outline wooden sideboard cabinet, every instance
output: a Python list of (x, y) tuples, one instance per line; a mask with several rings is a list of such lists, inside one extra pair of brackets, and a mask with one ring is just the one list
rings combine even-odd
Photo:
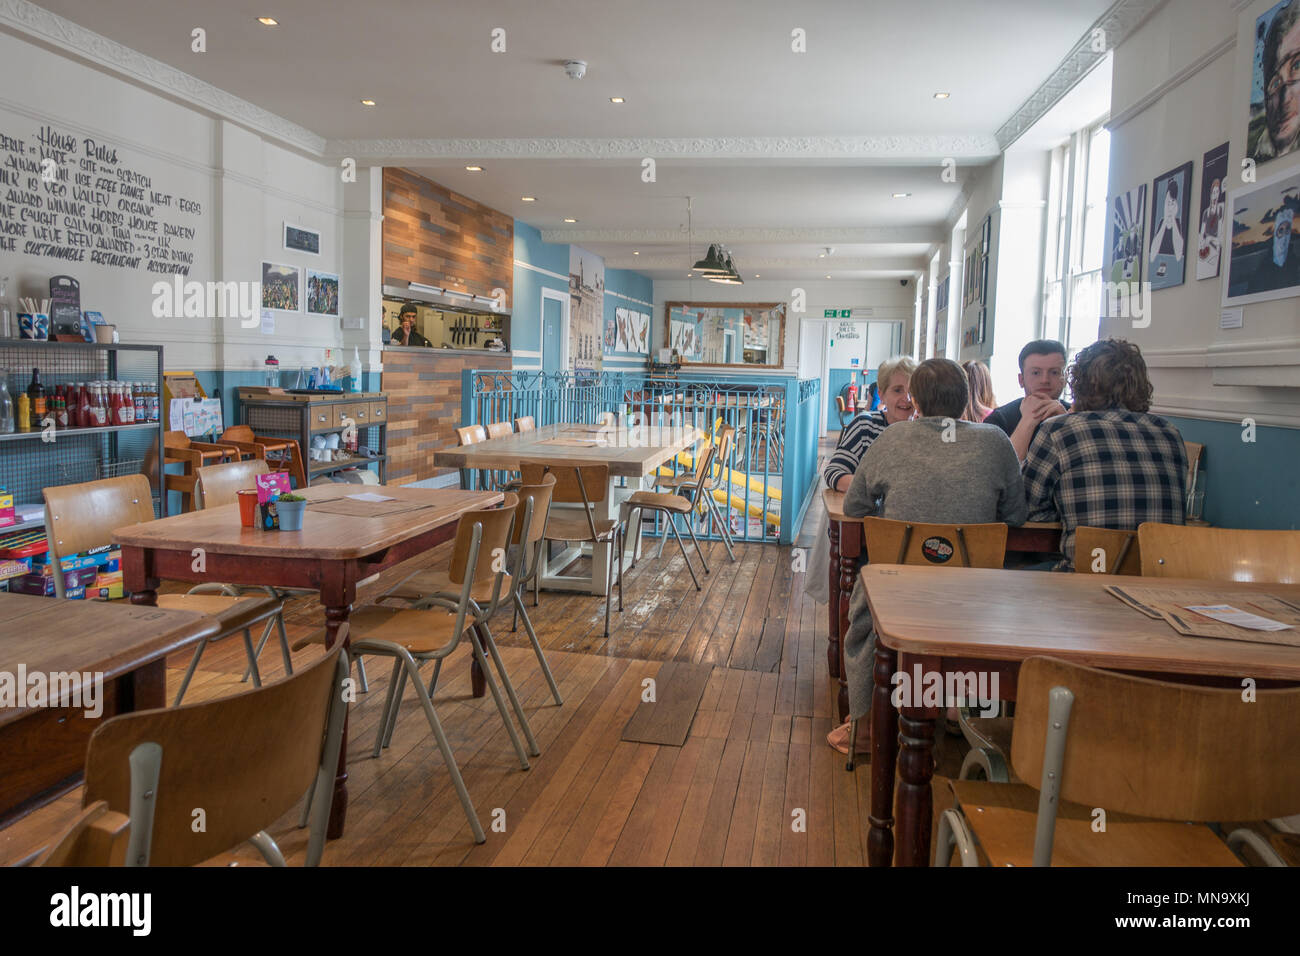
[[(288, 394), (261, 388), (239, 387), (238, 392), (240, 423), (251, 427), (256, 435), (298, 440), (310, 484), (315, 484), (317, 478), (353, 467), (363, 468), (372, 463), (377, 464), (380, 484), (387, 481), (387, 447), (388, 395), (384, 392)], [(356, 422), (358, 433), (358, 449), (367, 448), (374, 454), (373, 458), (358, 456), (324, 462), (311, 460), (311, 441), (314, 436), (342, 431), (348, 418)]]

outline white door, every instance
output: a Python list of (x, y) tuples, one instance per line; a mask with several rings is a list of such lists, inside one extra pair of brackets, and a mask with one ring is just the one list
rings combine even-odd
[[(804, 320), (800, 322), (799, 333), (798, 372), (800, 379), (815, 378), (821, 380), (822, 405), (827, 401), (826, 392), (828, 386), (826, 361), (828, 348), (826, 339), (827, 323), (818, 321)], [(819, 436), (826, 434), (826, 416), (820, 413), (817, 417), (819, 425)]]

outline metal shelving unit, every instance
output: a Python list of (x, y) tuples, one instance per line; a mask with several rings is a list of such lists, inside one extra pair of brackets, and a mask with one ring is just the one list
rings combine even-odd
[[(144, 472), (147, 461), (156, 461), (157, 450), (162, 448), (164, 421), (121, 426), (59, 429), (53, 433), (53, 441), (45, 441), (42, 430), (0, 435), (0, 487), (14, 494), (16, 505), (41, 503), (43, 488)], [(163, 375), (163, 348), (152, 345), (77, 343), (0, 339), (0, 374), (4, 374), (16, 407), (19, 392), (26, 390), (33, 368), (40, 370), (41, 383), (48, 389), (95, 380), (144, 381), (161, 387)], [(156, 515), (166, 516), (166, 496), (160, 494), (158, 474), (147, 474), (154, 498)], [(30, 521), (0, 529), (1, 534), (15, 529), (38, 527), (42, 522)]]

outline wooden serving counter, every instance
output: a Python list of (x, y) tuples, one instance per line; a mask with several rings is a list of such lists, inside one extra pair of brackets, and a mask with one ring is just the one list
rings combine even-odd
[[(363, 468), (372, 462), (378, 463), (380, 484), (386, 483), (388, 464), (388, 395), (384, 392), (351, 392), (299, 394), (259, 387), (241, 387), (237, 389), (240, 423), (250, 426), (256, 435), (298, 440), (310, 484), (317, 477), (354, 467)], [(356, 456), (327, 462), (317, 462), (310, 459), (311, 440), (314, 435), (342, 431), (345, 418), (355, 422), (358, 430), (358, 447), (370, 447), (375, 453), (375, 457)]]

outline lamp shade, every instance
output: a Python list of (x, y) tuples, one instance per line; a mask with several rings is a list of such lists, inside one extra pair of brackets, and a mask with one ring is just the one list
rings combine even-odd
[(721, 248), (716, 244), (711, 244), (705, 258), (698, 261), (692, 266), (692, 271), (697, 271), (705, 275), (716, 274), (725, 274), (727, 270), (726, 262), (724, 261)]

